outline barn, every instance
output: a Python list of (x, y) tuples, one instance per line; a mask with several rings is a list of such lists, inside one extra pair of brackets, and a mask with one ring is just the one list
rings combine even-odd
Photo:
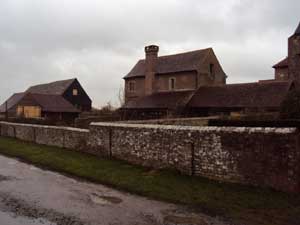
[(25, 118), (44, 119), (58, 121), (72, 122), (82, 111), (90, 111), (92, 102), (88, 95), (82, 87), (78, 80), (75, 78), (72, 79), (57, 81), (45, 84), (42, 84), (29, 87), (25, 92), (15, 93), (0, 106), (0, 113), (4, 116), (11, 118)]

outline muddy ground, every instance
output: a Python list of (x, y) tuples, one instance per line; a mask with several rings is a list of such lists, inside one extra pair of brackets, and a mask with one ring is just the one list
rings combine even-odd
[(105, 186), (81, 181), (52, 172), (43, 170), (21, 162), (17, 160), (0, 156), (0, 217), (1, 225), (103, 225), (191, 225), (229, 225), (218, 218), (211, 217), (182, 206), (151, 200), (138, 196), (118, 191)]

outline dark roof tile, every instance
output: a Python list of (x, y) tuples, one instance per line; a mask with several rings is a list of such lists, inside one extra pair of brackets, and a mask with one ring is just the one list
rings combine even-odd
[(195, 91), (175, 91), (173, 92), (160, 92), (152, 94), (152, 95), (141, 97), (137, 99), (130, 101), (123, 106), (122, 109), (175, 109), (179, 107), (185, 107)]
[(224, 108), (255, 107), (253, 108), (262, 107), (279, 107), (281, 103), (285, 98), (293, 83), (289, 81), (276, 81), (272, 82), (269, 82), (237, 84), (231, 84), (222, 86), (206, 87), (202, 87), (197, 90), (195, 94), (192, 98), (187, 107), (196, 108)]
[[(8, 104), (7, 110), (8, 108), (8, 110), (19, 104), (25, 97), (30, 99), (32, 100), (27, 100), (27, 104), (31, 102), (35, 102), (34, 103), (39, 105), (42, 107), (42, 111), (47, 112), (70, 112), (74, 113), (81, 112), (77, 109), (70, 103), (61, 96), (59, 95), (53, 95), (37, 94), (27, 93), (23, 92), (25, 93), (19, 93), (15, 94), (12, 96), (7, 100)], [(0, 107), (0, 112), (2, 113), (6, 112), (6, 106), (4, 102)]]
[(273, 68), (283, 68), (288, 67), (288, 57), (286, 57), (286, 58), (282, 60), (273, 66)]
[(76, 108), (69, 102), (59, 95), (52, 95), (36, 94), (32, 94), (30, 93), (35, 101), (42, 107), (42, 111), (47, 112), (81, 112)]
[(6, 102), (3, 103), (0, 107), (0, 112), (2, 113), (6, 112), (6, 103), (7, 101), (7, 110), (9, 110), (13, 107), (24, 97), (25, 93), (24, 92), (22, 93), (17, 93), (13, 94), (10, 98), (8, 98)]
[[(205, 49), (189, 52), (178, 54), (158, 57), (157, 70), (156, 72), (159, 74), (188, 71), (198, 70), (201, 64), (202, 63), (209, 52), (209, 51), (213, 51), (212, 48), (209, 48)], [(125, 79), (135, 77), (144, 77), (145, 75), (145, 60), (139, 60), (138, 62), (133, 68), (124, 78)]]
[(28, 92), (38, 94), (58, 95), (62, 95), (66, 90), (76, 79), (77, 78), (74, 78), (72, 79), (57, 81), (49, 83), (32, 86), (25, 91)]

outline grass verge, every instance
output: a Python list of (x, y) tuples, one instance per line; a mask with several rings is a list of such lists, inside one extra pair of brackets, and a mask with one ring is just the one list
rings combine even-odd
[(34, 144), (8, 138), (0, 137), (0, 153), (7, 156), (19, 158), (27, 162), (43, 167), (67, 174), (114, 187), (123, 190), (159, 200), (188, 205), (194, 210), (199, 210), (207, 213), (221, 216), (230, 220), (236, 224), (251, 225), (300, 225), (300, 195), (291, 195), (266, 189), (262, 189), (234, 184), (220, 183), (203, 178), (184, 176), (170, 170), (154, 171), (141, 167), (129, 164), (125, 162), (114, 160), (103, 159), (90, 155), (64, 149)]

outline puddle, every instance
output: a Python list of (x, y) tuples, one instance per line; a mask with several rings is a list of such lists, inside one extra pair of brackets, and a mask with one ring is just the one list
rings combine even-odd
[(7, 213), (1, 212), (0, 210), (0, 218), (1, 224), (10, 225), (56, 225), (58, 224), (54, 223), (48, 221), (44, 219), (31, 219), (24, 217), (15, 217)]
[(90, 197), (92, 201), (93, 202), (97, 204), (103, 205), (116, 204), (120, 204), (122, 201), (122, 199), (116, 197), (110, 196), (98, 195), (95, 193), (94, 193), (90, 195)]
[(201, 218), (199, 217), (189, 217), (179, 216), (169, 215), (164, 218), (164, 224), (169, 225), (209, 225), (208, 223)]

